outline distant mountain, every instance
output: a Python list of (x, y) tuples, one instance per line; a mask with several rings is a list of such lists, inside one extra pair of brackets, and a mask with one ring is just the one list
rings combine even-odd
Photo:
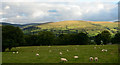
[(23, 24), (13, 24), (4, 22), (0, 22), (1, 25), (12, 25), (13, 26), (22, 28), (22, 27), (31, 25), (32, 26), (40, 25), (49, 23), (53, 23), (52, 22), (42, 23), (35, 23)]

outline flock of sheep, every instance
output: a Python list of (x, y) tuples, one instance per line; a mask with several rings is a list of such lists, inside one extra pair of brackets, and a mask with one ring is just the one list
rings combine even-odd
[[(98, 61), (98, 57), (94, 57), (93, 59), (93, 57), (89, 57), (89, 61)], [(67, 62), (68, 60), (66, 58), (62, 57), (60, 58), (61, 62)], [(105, 49), (100, 50), (103, 52), (107, 52), (109, 50)], [(78, 59), (79, 57), (80, 56), (76, 55), (75, 54), (74, 59)], [(17, 53), (18, 55), (18, 50), (17, 52), (13, 52), (13, 54)], [(64, 53), (60, 52), (58, 53), (61, 55)], [(39, 56), (39, 53), (36, 53), (36, 56)], [(68, 48), (66, 51), (69, 52)], [(96, 46), (93, 48), (96, 49)], [(50, 49), (49, 52), (52, 52)], [(47, 47), (52, 47), (50, 46), (49, 46)], [(78, 49), (76, 48), (75, 48), (76, 50)], [(99, 46), (99, 48), (100, 48), (100, 47)]]

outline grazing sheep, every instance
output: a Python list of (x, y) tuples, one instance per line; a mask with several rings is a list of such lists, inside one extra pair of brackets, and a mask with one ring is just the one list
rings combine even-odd
[(93, 48), (96, 49), (96, 47)]
[(61, 61), (65, 62), (69, 61), (65, 58), (61, 58)]
[(95, 61), (98, 61), (98, 57), (95, 57)]
[(91, 60), (89, 61), (93, 61), (93, 57), (88, 58)]
[(107, 52), (107, 49), (102, 49), (102, 52)]
[(16, 53), (18, 54), (18, 50)]
[(13, 54), (15, 53), (14, 51)]
[(60, 55), (62, 55), (62, 52), (60, 52)]
[(80, 58), (78, 56), (74, 56), (75, 59)]
[(106, 50), (104, 49), (100, 50), (103, 52)]
[(36, 55), (37, 56), (39, 56), (38, 52)]
[(67, 53), (69, 51), (67, 48)]
[(103, 50), (106, 52), (107, 52), (107, 49)]

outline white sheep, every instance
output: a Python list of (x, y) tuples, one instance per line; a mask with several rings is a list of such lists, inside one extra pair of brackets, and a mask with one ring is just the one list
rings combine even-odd
[(90, 57), (89, 60), (92, 61), (93, 61), (93, 57)]
[(18, 50), (16, 53), (18, 54)]
[(98, 61), (98, 57), (95, 57), (95, 61)]
[(14, 51), (13, 54), (15, 53)]
[(75, 59), (80, 58), (78, 56), (74, 56)]
[(61, 61), (65, 62), (69, 61), (65, 58), (61, 58)]
[(96, 49), (96, 47), (93, 48)]
[(103, 52), (106, 50), (104, 49), (100, 50)]
[(36, 55), (37, 56), (39, 56), (38, 52)]
[(102, 49), (102, 52), (107, 52), (107, 49)]
[(67, 53), (69, 51), (67, 48)]
[(62, 52), (58, 53), (61, 55), (62, 55)]
[(107, 49), (103, 50), (106, 52), (107, 52)]

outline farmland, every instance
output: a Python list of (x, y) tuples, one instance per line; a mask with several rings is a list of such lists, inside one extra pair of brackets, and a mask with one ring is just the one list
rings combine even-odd
[[(101, 46), (103, 45), (96, 45), (98, 46), (94, 45), (69, 45), (67, 46), (30, 46), (20, 47), (12, 48), (11, 52), (7, 52), (8, 51), (7, 48), (5, 53), (4, 51), (2, 54), (2, 62), (5, 63), (61, 63), (60, 58), (64, 57), (65, 58), (69, 61), (65, 62), (66, 63), (118, 63), (118, 46), (116, 45), (107, 45)], [(91, 57), (91, 55), (94, 59), (94, 57), (98, 57), (98, 61), (89, 61), (89, 57)], [(107, 52), (103, 52), (100, 50), (105, 49), (109, 50)], [(75, 54), (76, 55), (80, 58), (76, 59), (74, 58)], [(20, 53), (16, 54), (18, 53), (13, 53), (13, 51), (17, 51)], [(36, 53), (40, 54), (38, 55), (40, 56), (36, 56)], [(62, 52), (62, 55), (59, 54), (59, 52)], [(70, 51), (65, 51), (68, 50)], [(96, 46), (96, 50), (95, 48)], [(51, 49), (51, 53), (50, 51)]]
[(64, 33), (62, 34), (70, 33), (74, 33), (85, 32), (89, 33), (90, 36), (94, 36), (101, 32), (101, 31), (106, 30), (110, 31), (111, 34), (115, 34), (118, 30), (118, 23), (116, 22), (106, 22), (102, 21), (104, 22), (100, 21), (95, 22), (85, 21), (62, 21), (58, 22), (53, 22), (45, 24), (40, 25), (26, 26), (22, 28), (25, 34), (34, 33), (32, 34), (37, 33), (41, 31), (51, 31), (55, 33), (56, 34)]

